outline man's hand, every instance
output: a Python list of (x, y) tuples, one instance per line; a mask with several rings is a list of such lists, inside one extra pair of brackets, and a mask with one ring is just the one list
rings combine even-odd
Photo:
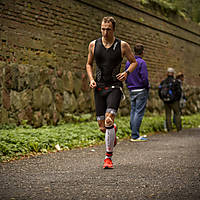
[(96, 86), (97, 86), (95, 81), (93, 80), (91, 80), (90, 83), (90, 88), (96, 88)]
[(125, 81), (127, 78), (127, 72), (123, 72), (118, 74), (117, 73), (116, 78), (120, 81)]

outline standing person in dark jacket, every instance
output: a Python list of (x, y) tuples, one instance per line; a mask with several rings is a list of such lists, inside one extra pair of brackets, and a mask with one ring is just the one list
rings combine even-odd
[[(139, 130), (141, 125), (145, 110), (148, 97), (149, 89), (149, 84), (147, 67), (146, 62), (142, 59), (143, 55), (144, 48), (142, 44), (138, 43), (134, 46), (135, 58), (138, 64), (137, 68), (129, 75), (126, 81), (127, 88), (129, 89), (130, 95), (131, 107), (130, 118), (131, 136), (131, 140), (129, 141), (146, 141), (147, 139), (146, 137), (140, 136)], [(125, 68), (128, 69), (130, 65), (130, 61), (127, 61), (126, 66)]]
[[(88, 50), (88, 58), (86, 66), (86, 70), (89, 78), (91, 88), (94, 88), (95, 103), (96, 111), (96, 115), (100, 130), (105, 134), (106, 152), (106, 156), (104, 160), (103, 168), (113, 168), (112, 159), (113, 149), (115, 144), (116, 132), (114, 121), (120, 102), (122, 95), (122, 81), (126, 80), (129, 73), (133, 71), (136, 67), (137, 63), (132, 52), (130, 47), (128, 43), (115, 38), (114, 34), (116, 21), (113, 17), (104, 17), (101, 24), (101, 29), (102, 37), (94, 41), (90, 42)], [(121, 63), (125, 55), (131, 64), (127, 70), (121, 73), (120, 74)], [(94, 58), (96, 62), (96, 79), (93, 78), (93, 62)]]
[(186, 106), (186, 102), (187, 100), (183, 89), (184, 75), (182, 72), (180, 72), (176, 74), (176, 80), (179, 81), (181, 88), (182, 92), (181, 93), (180, 103), (179, 101), (180, 111), (182, 115), (182, 109)]
[[(175, 70), (172, 68), (168, 68), (167, 74), (167, 78), (162, 81), (159, 86), (159, 96), (164, 103), (166, 119), (166, 123), (167, 129), (168, 132), (172, 131), (172, 124), (171, 120), (172, 110), (174, 114), (174, 120), (176, 127), (177, 131), (179, 131), (182, 129), (181, 120), (181, 115), (179, 103), (181, 96), (182, 90), (180, 84), (180, 82), (174, 78), (174, 76)], [(161, 92), (164, 85), (169, 84), (169, 83), (173, 84), (173, 86), (171, 94), (171, 100), (164, 99)]]

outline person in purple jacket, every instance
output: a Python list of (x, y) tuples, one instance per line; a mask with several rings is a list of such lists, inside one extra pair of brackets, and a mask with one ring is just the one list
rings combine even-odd
[[(149, 91), (149, 87), (150, 87), (148, 78), (148, 74), (146, 62), (142, 59), (144, 50), (144, 46), (142, 44), (138, 43), (134, 46), (135, 58), (138, 64), (137, 68), (132, 72), (129, 75), (126, 80), (126, 85), (129, 91), (130, 95), (131, 108), (130, 117), (131, 138), (130, 142), (131, 140), (132, 142), (137, 141), (147, 141), (147, 138), (143, 136), (140, 136), (139, 130), (141, 125), (145, 110), (147, 102)], [(129, 65), (131, 64), (127, 60), (125, 68), (128, 69)]]

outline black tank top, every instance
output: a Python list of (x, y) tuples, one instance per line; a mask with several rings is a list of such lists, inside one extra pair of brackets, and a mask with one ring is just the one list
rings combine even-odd
[(117, 80), (116, 76), (119, 72), (120, 74), (121, 63), (123, 59), (121, 55), (121, 40), (117, 39), (116, 38), (113, 44), (110, 48), (105, 48), (102, 42), (102, 38), (100, 38), (95, 41), (95, 44), (94, 55), (96, 62), (96, 82), (98, 87), (117, 86), (122, 86), (122, 82), (118, 80)]

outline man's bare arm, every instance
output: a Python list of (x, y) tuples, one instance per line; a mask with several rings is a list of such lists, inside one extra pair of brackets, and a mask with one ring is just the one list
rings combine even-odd
[(88, 51), (88, 57), (86, 65), (86, 69), (90, 83), (90, 87), (93, 88), (97, 87), (96, 86), (96, 82), (94, 81), (93, 74), (93, 68), (94, 52), (94, 47), (95, 41), (93, 41), (89, 44)]
[(128, 43), (124, 42), (122, 44), (122, 48), (124, 48), (124, 54), (130, 63), (130, 65), (128, 69), (126, 69), (130, 72), (133, 72), (134, 70), (137, 66), (137, 62), (131, 49)]
[(127, 80), (126, 79), (128, 75), (128, 73), (126, 71), (127, 71), (129, 72), (133, 72), (134, 70), (137, 66), (137, 62), (131, 49), (128, 43), (122, 41), (122, 54), (123, 58), (125, 55), (128, 60), (129, 60), (130, 64), (129, 68), (125, 71), (125, 72), (120, 73), (117, 75), (117, 79), (121, 81)]

